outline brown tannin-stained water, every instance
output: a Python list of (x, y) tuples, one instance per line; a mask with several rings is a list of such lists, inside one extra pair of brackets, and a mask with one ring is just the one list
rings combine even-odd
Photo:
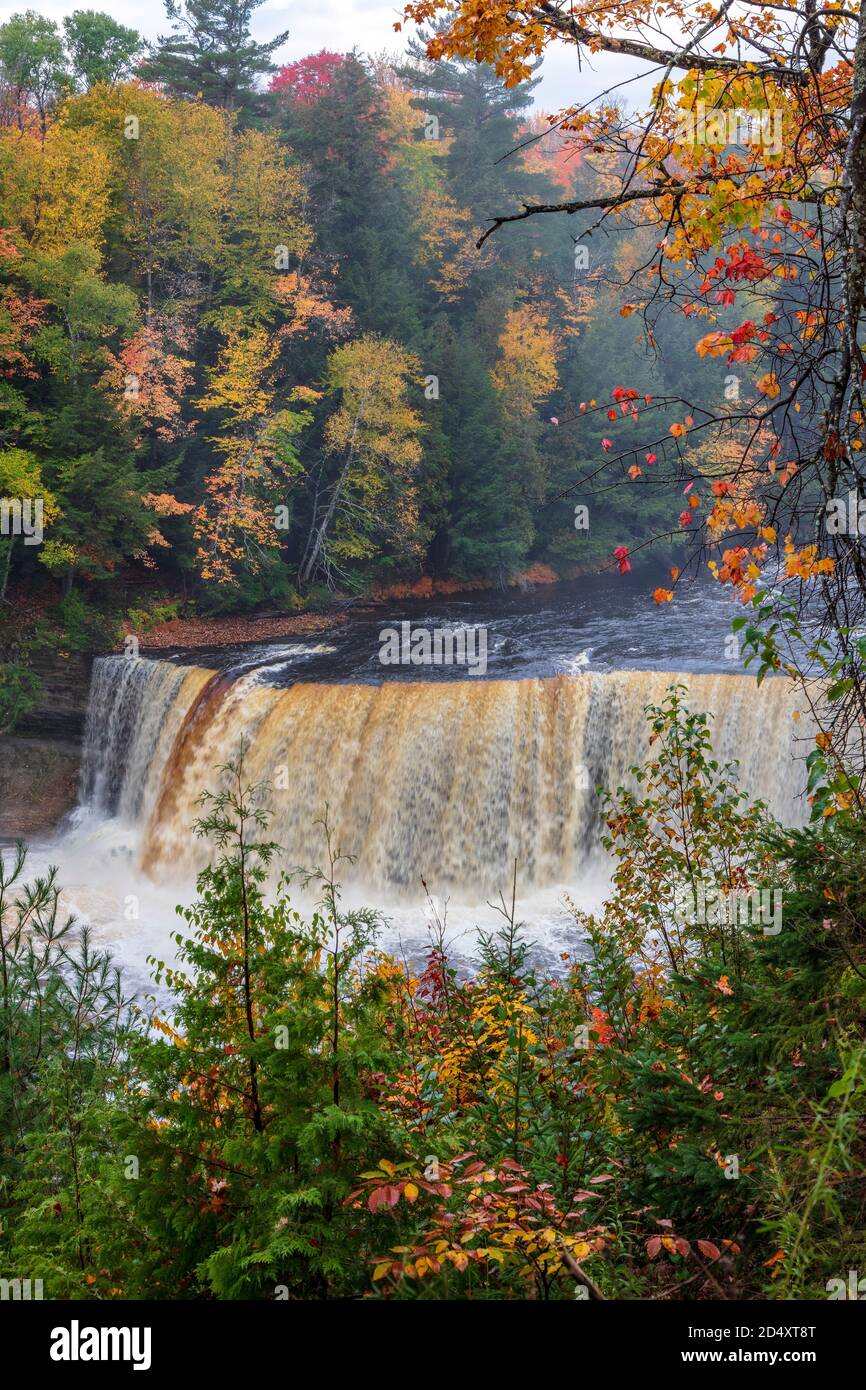
[(202, 789), (217, 790), (220, 766), (236, 759), (244, 740), (246, 781), (268, 783), (262, 803), (269, 814), (268, 836), (281, 846), (280, 868), (313, 867), (324, 859), (320, 818), (327, 807), (336, 842), (356, 863), (344, 866), (347, 901), (384, 908), (393, 923), (384, 944), (422, 945), (426, 931), (423, 880), (447, 912), (461, 951), (472, 957), (476, 927), (496, 924), (487, 902), (509, 889), (516, 859), (521, 915), (540, 950), (552, 959), (576, 940), (564, 895), (586, 908), (599, 904), (608, 873), (601, 851), (598, 787), (617, 788), (649, 750), (644, 706), (659, 703), (674, 680), (689, 685), (689, 706), (711, 712), (715, 750), (721, 761), (739, 760), (741, 786), (787, 824), (805, 819), (803, 763), (796, 756), (795, 700), (786, 680), (767, 680), (760, 688), (726, 654), (731, 609), (706, 591), (690, 614), (695, 637), (679, 653), (693, 670), (610, 669), (611, 659), (629, 665), (629, 650), (659, 642), (658, 616), (642, 608), (607, 615), (605, 627), (592, 605), (584, 615), (555, 596), (485, 601), (407, 614), (413, 626), (484, 624), (489, 654), (486, 670), (474, 677), (467, 669), (380, 665), (381, 632), (408, 617), (376, 614), (327, 641), (220, 652), (208, 666), (113, 655), (94, 663), (78, 812), (46, 855), (59, 864), (68, 899), (143, 983), (146, 953), (168, 955), (175, 903), (192, 899), (196, 872), (207, 862), (208, 849), (192, 832)]

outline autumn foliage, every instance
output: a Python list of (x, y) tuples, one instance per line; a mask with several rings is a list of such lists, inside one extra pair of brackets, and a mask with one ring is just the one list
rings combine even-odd
[[(647, 712), (646, 753), (629, 786), (604, 797), (604, 833), (615, 871), (608, 899), (595, 916), (576, 911), (560, 960), (541, 959), (520, 924), (514, 880), (469, 976), (452, 958), (447, 920), (431, 901), (429, 947), (412, 962), (380, 950), (378, 913), (343, 905), (338, 875), (344, 856), (324, 818), (322, 866), (292, 882), (279, 876), (258, 788), (245, 786), (241, 764), (223, 769), (219, 791), (205, 795), (198, 831), (214, 852), (176, 937), (177, 963), (151, 960), (156, 994), (145, 1017), (125, 1014), (122, 987), (88, 937), (73, 950), (51, 879), (30, 899), (14, 892), (24, 864), (6, 860), (0, 880), (0, 917), (8, 972), (0, 1006), (0, 1039), (12, 1060), (0, 1084), (0, 1105), (27, 1121), (28, 1143), (7, 1123), (0, 1152), (6, 1209), (0, 1248), (16, 1268), (45, 1270), (49, 1296), (119, 1300), (143, 1296), (245, 1298), (687, 1299), (820, 1297), (863, 1234), (864, 839), (860, 820), (843, 812), (814, 830), (785, 831), (738, 791), (735, 771), (713, 757), (708, 716), (687, 709), (682, 687)], [(784, 931), (738, 918), (737, 902), (784, 887)], [(76, 996), (52, 988), (62, 943), (80, 986)], [(22, 912), (32, 918), (43, 971), (28, 973)], [(681, 893), (719, 892), (713, 914), (681, 910)], [(293, 890), (317, 901), (304, 917), (291, 905)], [(72, 1053), (75, 1014), (93, 1021)], [(137, 1155), (133, 1182), (123, 1155)]]

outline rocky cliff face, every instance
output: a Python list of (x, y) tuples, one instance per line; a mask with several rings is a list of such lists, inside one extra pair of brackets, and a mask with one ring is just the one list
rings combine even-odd
[(49, 738), (31, 738), (12, 735), (0, 738), (0, 840), (26, 839), (49, 834), (76, 803), (80, 755), (78, 743)]
[(32, 663), (43, 684), (38, 706), (20, 723), (14, 734), (0, 737), (0, 839), (25, 839), (48, 834), (76, 804), (81, 746), (89, 692), (92, 655), (73, 652), (67, 655), (53, 654), (37, 656)]
[(65, 655), (56, 653), (35, 654), (30, 663), (42, 683), (42, 690), (38, 706), (16, 728), (16, 735), (25, 737), (57, 739), (77, 743), (83, 735), (89, 692), (93, 654), (87, 653), (71, 652)]

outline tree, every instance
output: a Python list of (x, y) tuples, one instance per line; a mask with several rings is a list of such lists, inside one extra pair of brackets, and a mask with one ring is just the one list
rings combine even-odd
[(485, 367), (483, 349), (475, 332), (468, 328), (443, 348), (441, 392), (445, 407), (443, 425), (450, 443), (450, 463), (448, 516), (441, 541), (444, 563), (449, 571), (462, 579), (495, 578), (501, 586), (518, 570), (528, 557), (534, 534), (531, 509), (525, 486), (526, 455), (507, 420), (500, 398)]
[(143, 42), (137, 31), (118, 23), (107, 13), (90, 10), (76, 10), (63, 20), (68, 55), (73, 77), (78, 87), (88, 90), (97, 83), (113, 85), (129, 76), (134, 61), (143, 50)]
[(50, 111), (69, 84), (62, 41), (55, 23), (29, 10), (14, 15), (0, 27), (0, 79), (12, 92), (11, 106), (19, 127), (23, 129), (27, 116), (28, 106), (32, 103), (38, 117), (40, 131), (44, 141)]
[(98, 254), (91, 246), (73, 243), (61, 256), (34, 255), (27, 265), (26, 276), (36, 293), (53, 303), (56, 309), (56, 321), (41, 328), (34, 337), (34, 350), (37, 357), (74, 383), (88, 369), (104, 361), (104, 345), (108, 332), (130, 330), (134, 323), (137, 305), (134, 293), (126, 286), (107, 282), (100, 273)]
[[(159, 1178), (134, 1185), (138, 1220), (156, 1236), (153, 1252), (165, 1252), (185, 1280), (219, 1298), (274, 1297), (276, 1284), (293, 1297), (338, 1295), (357, 1288), (357, 1259), (351, 1255), (358, 1224), (345, 1202), (371, 1135), (382, 1143), (385, 1131), (367, 1080), (383, 1053), (384, 991), (373, 982), (358, 988), (381, 919), (366, 909), (344, 911), (335, 873), (343, 859), (324, 820), (327, 865), (302, 876), (321, 893), (308, 925), (291, 906), (288, 878), (276, 875), (274, 895), (266, 891), (279, 847), (266, 839), (268, 786), (245, 782), (243, 740), (236, 761), (220, 769), (222, 790), (202, 795), (204, 815), (194, 828), (219, 851), (197, 880), (198, 899), (182, 913), (187, 930), (176, 934), (180, 960), (174, 969), (153, 960), (156, 981), (172, 991), (172, 1020), (156, 1014), (150, 1039), (141, 1038), (133, 1063), (142, 1082), (132, 1152), (142, 1154), (142, 1170)], [(160, 1189), (177, 1194), (172, 1204), (160, 1199)]]
[[(816, 591), (818, 625), (841, 656), (846, 686), (834, 708), (819, 709), (829, 747), (849, 750), (857, 733), (857, 799), (862, 812), (866, 750), (859, 733), (866, 717), (866, 659), (858, 638), (866, 615), (866, 561), (855, 524), (838, 525), (839, 508), (850, 497), (855, 515), (866, 498), (863, 468), (866, 360), (861, 341), (866, 295), (866, 14), (818, 7), (810, 0), (775, 9), (759, 0), (740, 0), (692, 13), (676, 3), (589, 2), (577, 13), (566, 3), (531, 3), (516, 9), (504, 0), (463, 0), (452, 8), (437, 0), (420, 0), (407, 6), (407, 16), (423, 23), (449, 10), (427, 45), (428, 58), (488, 61), (509, 87), (524, 81), (549, 44), (565, 43), (578, 59), (604, 51), (654, 65), (659, 77), (648, 109), (631, 118), (607, 91), (556, 116), (577, 154), (604, 165), (606, 180), (582, 197), (525, 203), (495, 216), (484, 237), (506, 225), (558, 214), (595, 213), (595, 227), (648, 229), (654, 243), (649, 257), (626, 276), (620, 313), (641, 323), (646, 344), (657, 350), (672, 309), (700, 324), (697, 353), (749, 383), (733, 410), (682, 399), (645, 400), (638, 382), (624, 384), (633, 393), (596, 406), (643, 422), (621, 447), (606, 436), (604, 468), (640, 467), (644, 452), (656, 456), (676, 514), (685, 484), (694, 483), (693, 444), (711, 437), (722, 448), (739, 429), (742, 442), (735, 459), (680, 516), (680, 533), (689, 536), (689, 559), (675, 587), (708, 558), (715, 576), (768, 617), (759, 588), (772, 574), (798, 595)], [(787, 651), (781, 638), (764, 650), (761, 669), (793, 673), (812, 708), (810, 677), (824, 674), (819, 661)], [(607, 486), (600, 462), (574, 484)], [(671, 23), (681, 36), (674, 45), (646, 37)]]
[[(40, 507), (39, 522), (40, 529), (51, 524), (58, 516), (58, 509), (54, 498), (44, 486), (39, 466), (31, 453), (19, 448), (0, 450), (0, 504), (12, 501), (25, 506), (29, 504), (32, 524), (34, 503)], [(0, 604), (5, 600), (7, 584), (17, 535), (13, 531), (12, 535), (0, 534)]]
[(264, 45), (253, 41), (250, 31), (251, 15), (263, 0), (165, 0), (166, 15), (174, 24), (174, 34), (159, 39), (151, 48), (148, 60), (142, 65), (141, 74), (145, 80), (159, 82), (173, 96), (203, 99), (206, 103), (234, 112), (254, 113), (260, 108), (261, 102), (255, 79), (274, 71), (271, 55), (287, 40), (288, 30)]
[(291, 88), (278, 104), (278, 117), (292, 151), (307, 164), (311, 220), (315, 223), (317, 259), (336, 268), (338, 300), (349, 306), (366, 329), (417, 348), (421, 332), (419, 294), (412, 268), (414, 241), (411, 232), (412, 210), (400, 171), (389, 167), (386, 105), (368, 62), (354, 52), (334, 66), (329, 80), (298, 98)]
[(277, 507), (286, 507), (288, 492), (300, 470), (295, 438), (311, 418), (309, 412), (276, 408), (273, 377), (280, 344), (261, 329), (247, 335), (237, 328), (230, 331), (217, 366), (211, 374), (208, 389), (199, 403), (204, 410), (219, 412), (218, 433), (210, 439), (222, 463), (205, 481), (206, 500), (195, 513), (194, 526), (202, 577), (226, 583), (235, 579), (238, 565), (255, 575), (264, 564), (267, 550), (278, 546)]
[[(403, 554), (420, 553), (419, 518), (417, 513), (415, 477), (423, 455), (419, 441), (422, 419), (408, 403), (409, 382), (420, 377), (421, 361), (397, 344), (370, 334), (334, 350), (328, 361), (327, 388), (339, 401), (326, 426), (325, 455), (318, 474), (311, 525), (300, 569), (301, 582), (307, 584), (320, 569), (329, 576), (342, 560), (372, 557), (382, 539), (390, 541)], [(326, 471), (329, 459), (337, 459), (337, 474)]]
[(20, 720), (26, 716), (37, 706), (42, 688), (41, 682), (37, 674), (19, 661), (0, 661), (0, 736), (6, 735), (14, 731)]
[(437, 40), (434, 34), (425, 41), (411, 40), (408, 49), (414, 61), (398, 69), (399, 74), (415, 93), (414, 105), (439, 121), (439, 137), (446, 140), (450, 190), (460, 205), (469, 209), (475, 222), (488, 222), (493, 208), (501, 207), (503, 202), (540, 187), (540, 181), (517, 161), (505, 158), (515, 145), (519, 116), (531, 107), (538, 78), (506, 86), (490, 64), (459, 56), (454, 61), (430, 63), (428, 56)]
[(549, 397), (558, 384), (556, 361), (559, 349), (556, 334), (551, 329), (543, 313), (533, 306), (527, 304), (508, 311), (499, 341), (500, 355), (492, 375), (493, 382), (505, 402), (508, 414), (516, 419), (530, 415), (539, 403)]
[(277, 95), (279, 102), (287, 100), (300, 105), (307, 105), (315, 102), (330, 87), (336, 71), (345, 59), (345, 55), (324, 50), (281, 67), (269, 83), (269, 90)]
[(0, 199), (5, 227), (13, 229), (15, 256), (25, 255), (20, 263), (6, 267), (19, 277), (25, 275), (28, 251), (32, 249), (48, 255), (62, 255), (74, 244), (84, 244), (98, 256), (104, 241), (106, 220), (111, 202), (112, 155), (109, 149), (91, 133), (76, 129), (62, 121), (53, 121), (48, 127), (44, 139), (32, 126), (20, 131), (4, 131), (0, 140), (0, 158), (3, 174)]

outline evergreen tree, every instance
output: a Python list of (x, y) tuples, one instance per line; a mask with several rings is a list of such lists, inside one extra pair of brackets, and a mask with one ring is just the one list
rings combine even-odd
[(363, 60), (354, 52), (333, 68), (332, 76), (315, 100), (282, 99), (278, 110), (289, 146), (307, 165), (317, 237), (316, 250), (320, 258), (336, 261), (338, 297), (352, 308), (362, 329), (377, 332), (415, 348), (421, 336), (421, 322), (417, 278), (411, 273), (415, 250), (411, 225), (412, 211), (399, 168), (393, 167), (387, 143), (385, 119), (377, 86)]
[(451, 498), (447, 545), (448, 569), (458, 577), (496, 576), (503, 583), (526, 560), (533, 534), (530, 509), (522, 485), (522, 457), (506, 429), (497, 397), (474, 335), (467, 329), (456, 339), (443, 367), (442, 392), (445, 431), (449, 435), (451, 456), (450, 492)]
[(438, 120), (441, 136), (451, 138), (448, 156), (449, 190), (461, 206), (470, 208), (474, 216), (483, 221), (502, 210), (502, 198), (529, 190), (535, 178), (526, 174), (517, 158), (508, 158), (517, 141), (520, 119), (533, 106), (533, 92), (540, 79), (534, 79), (507, 89), (491, 65), (460, 60), (432, 64), (426, 60), (424, 39), (416, 39), (407, 45), (414, 61), (398, 69), (398, 75), (418, 93), (414, 104)]
[(165, 0), (166, 13), (174, 25), (173, 34), (161, 37), (151, 48), (149, 58), (140, 72), (144, 79), (161, 83), (169, 93), (186, 98), (200, 98), (211, 105), (235, 112), (257, 113), (261, 108), (261, 99), (256, 88), (256, 79), (275, 70), (271, 55), (287, 40), (287, 30), (265, 44), (254, 42), (250, 30), (251, 16), (262, 0)]

